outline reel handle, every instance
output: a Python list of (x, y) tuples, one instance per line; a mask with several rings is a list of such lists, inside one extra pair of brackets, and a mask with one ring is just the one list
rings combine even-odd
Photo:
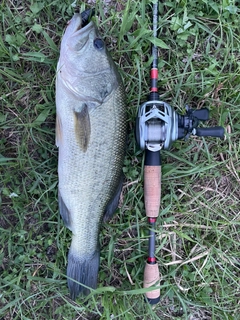
[(217, 127), (201, 128), (196, 128), (194, 134), (198, 136), (207, 137), (205, 136), (214, 137), (218, 137), (222, 139), (224, 138), (224, 128), (220, 126), (215, 126)]

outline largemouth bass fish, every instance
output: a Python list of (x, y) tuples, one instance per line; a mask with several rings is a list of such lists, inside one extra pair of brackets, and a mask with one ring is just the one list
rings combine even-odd
[(95, 25), (92, 21), (84, 25), (82, 14), (75, 14), (68, 25), (62, 39), (56, 79), (56, 106), (57, 110), (56, 129), (56, 144), (59, 148), (58, 169), (59, 183), (58, 187), (59, 207), (60, 213), (65, 224), (72, 232), (72, 240), (68, 255), (68, 264), (67, 268), (68, 284), (71, 298), (75, 299), (80, 293), (85, 294), (89, 293), (88, 287), (96, 289), (99, 266), (99, 231), (102, 220), (110, 219), (117, 207), (122, 185), (122, 169), (125, 151), (127, 126), (125, 97), (122, 82), (115, 66)]

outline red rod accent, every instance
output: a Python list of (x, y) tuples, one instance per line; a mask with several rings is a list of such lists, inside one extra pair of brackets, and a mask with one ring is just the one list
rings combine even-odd
[(152, 68), (150, 72), (150, 78), (153, 79), (158, 79), (158, 69), (154, 68)]
[(158, 219), (150, 217), (148, 219), (149, 224), (150, 223), (156, 223), (156, 220)]
[(148, 263), (156, 263), (156, 258), (154, 257), (148, 257), (147, 260)]
[(158, 89), (154, 87), (153, 87), (149, 90), (152, 92), (158, 92)]

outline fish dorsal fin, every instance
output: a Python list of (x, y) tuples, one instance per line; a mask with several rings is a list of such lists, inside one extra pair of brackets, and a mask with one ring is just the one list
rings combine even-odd
[(85, 103), (81, 111), (74, 111), (74, 113), (75, 129), (74, 127), (76, 139), (81, 149), (85, 152), (87, 150), (90, 139), (91, 131), (91, 127), (89, 114), (88, 107)]
[(62, 141), (62, 125), (60, 117), (57, 114), (56, 119), (56, 139), (55, 143), (57, 147), (59, 147)]

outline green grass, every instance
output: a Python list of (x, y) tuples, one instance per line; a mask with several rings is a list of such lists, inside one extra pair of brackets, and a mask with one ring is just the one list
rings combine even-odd
[[(239, 135), (240, 131), (240, 38), (239, 31), (240, 19), (239, 2), (227, 0), (168, 1), (159, 5), (159, 85), (161, 97), (179, 112), (183, 112), (187, 103), (193, 108), (208, 107), (211, 111), (210, 125), (221, 125), (228, 129), (225, 140), (192, 137), (187, 141), (177, 141), (170, 150), (162, 152), (162, 169), (163, 173), (161, 210), (157, 225), (156, 254), (162, 275), (161, 290), (161, 302), (153, 308), (144, 302), (143, 271), (147, 254), (147, 226), (143, 202), (143, 154), (135, 145), (133, 130), (138, 105), (146, 100), (149, 86), (151, 22), (151, 1), (131, 1), (121, 0), (96, 4), (96, 21), (121, 72), (127, 92), (130, 134), (124, 168), (126, 178), (121, 206), (112, 220), (102, 228), (100, 237), (101, 247), (101, 268), (99, 274), (99, 288), (86, 299), (73, 302), (69, 299), (66, 281), (66, 260), (71, 234), (64, 226), (58, 214), (57, 193), (57, 150), (55, 146), (55, 73), (61, 35), (75, 9), (68, 0), (18, 1), (3, 0), (0, 5), (1, 26), (0, 49), (0, 206), (0, 319), (186, 319), (190, 320), (211, 319), (239, 319), (240, 272), (239, 233), (240, 213), (239, 209), (240, 155)], [(88, 3), (75, 1), (77, 7), (84, 8)]]

